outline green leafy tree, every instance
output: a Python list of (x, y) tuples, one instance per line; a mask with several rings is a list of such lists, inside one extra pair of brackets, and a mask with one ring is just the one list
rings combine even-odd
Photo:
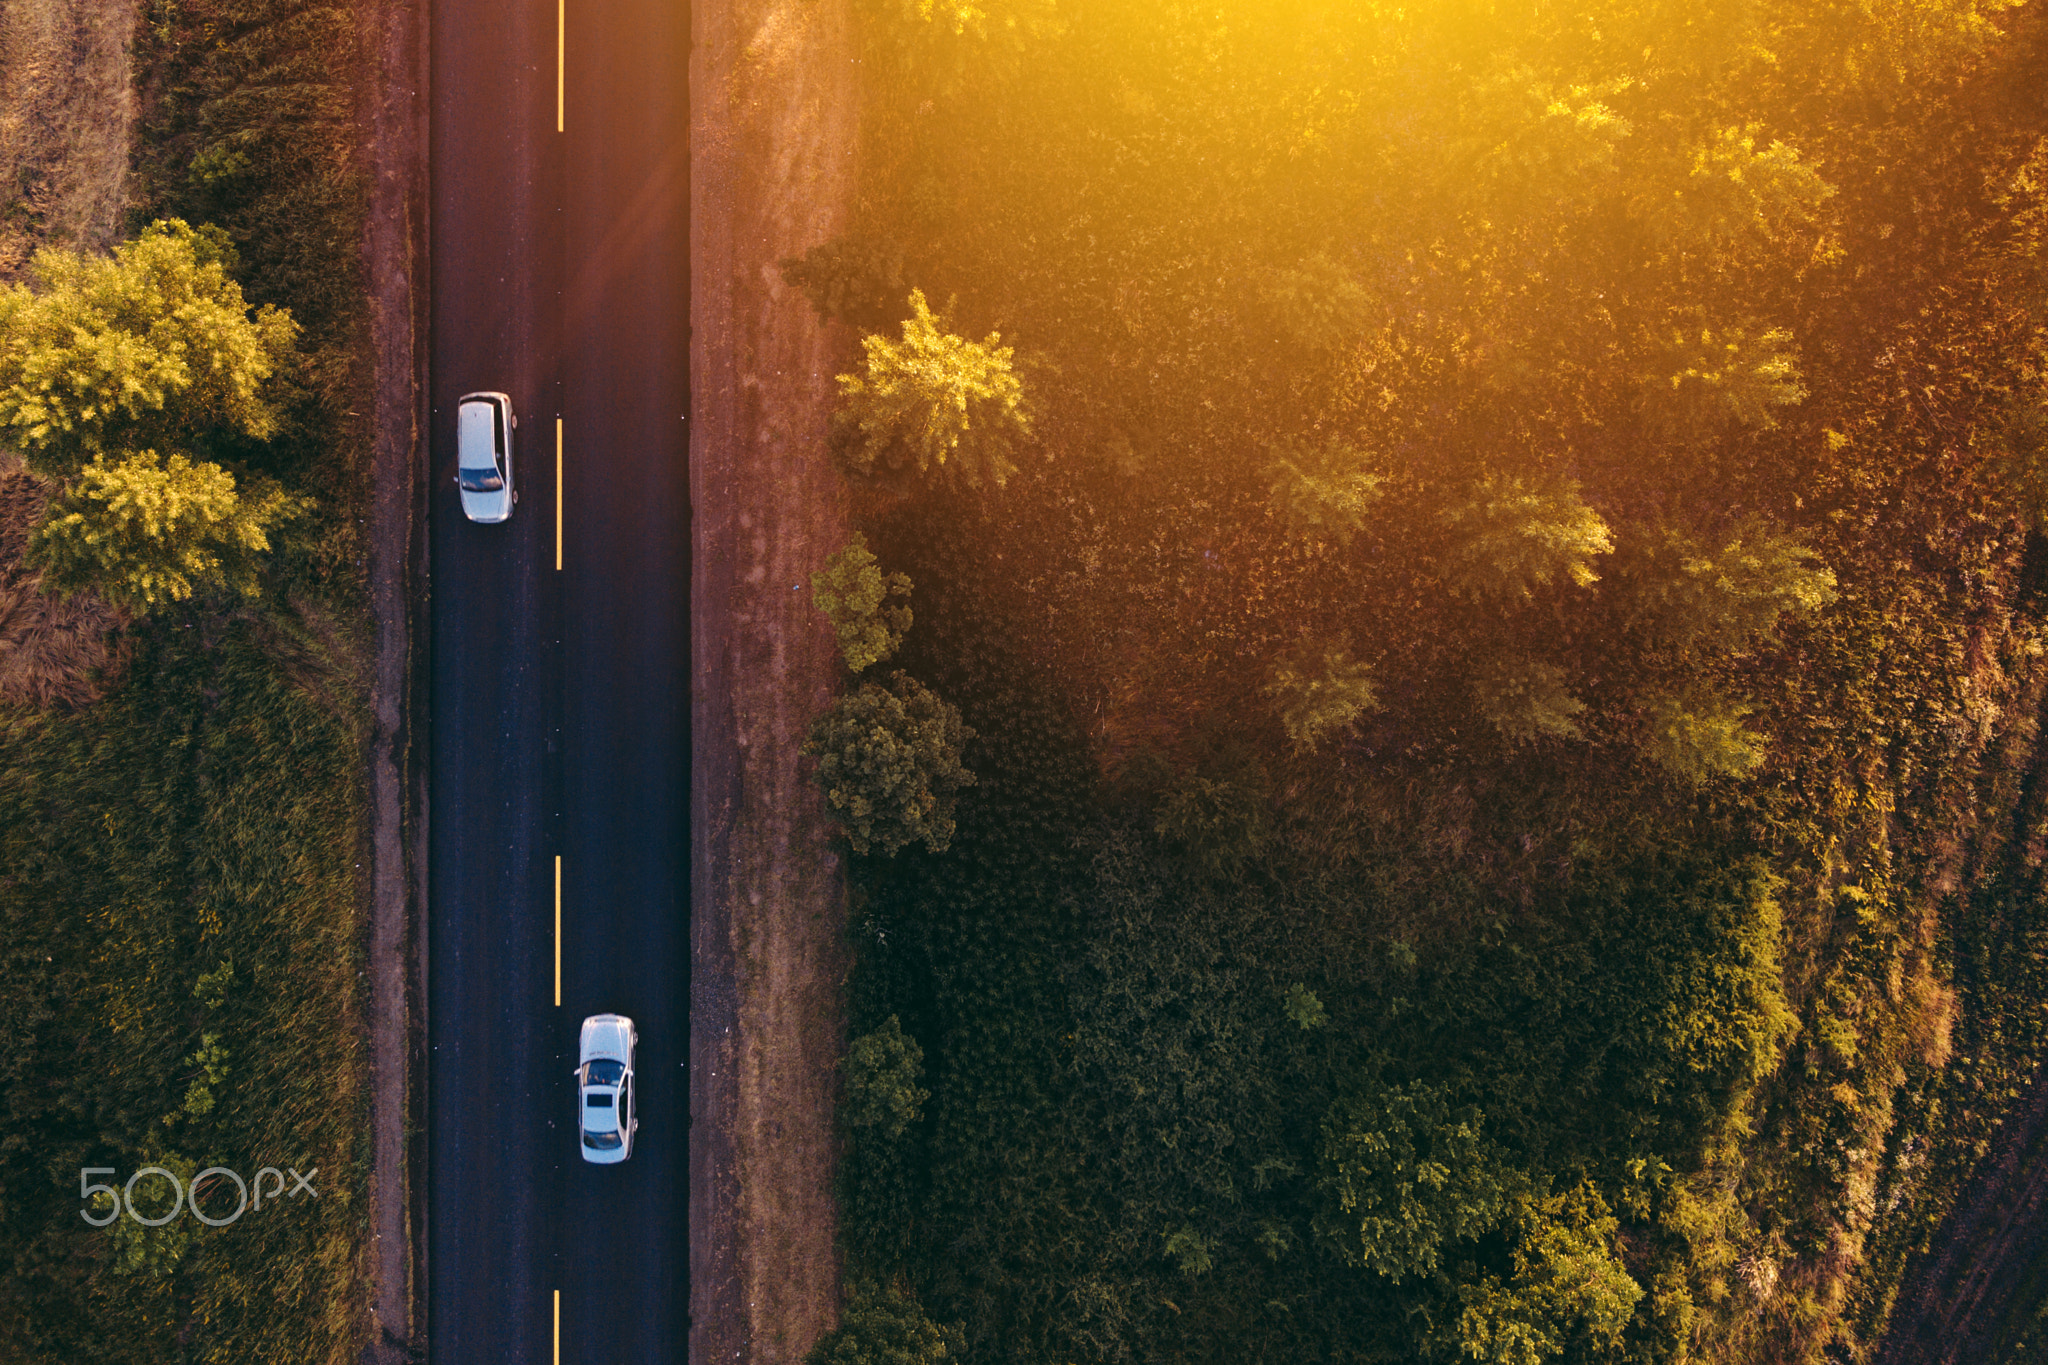
[(1213, 1269), (1212, 1244), (1210, 1240), (1191, 1227), (1182, 1226), (1167, 1234), (1164, 1240), (1164, 1253), (1175, 1261), (1182, 1273), (1190, 1279), (1197, 1278)]
[(841, 404), (834, 416), (834, 443), (851, 469), (860, 473), (905, 468), (957, 478), (973, 488), (989, 482), (1000, 487), (1015, 470), (1016, 439), (1028, 433), (1032, 424), (1023, 386), (1012, 368), (1012, 348), (1000, 346), (1000, 334), (992, 333), (978, 343), (944, 330), (918, 289), (908, 296), (912, 315), (903, 321), (901, 343), (873, 333), (863, 337), (864, 365), (862, 373), (838, 375)]
[(1372, 1086), (1336, 1099), (1322, 1121), (1319, 1145), (1321, 1207), (1316, 1228), (1345, 1261), (1398, 1282), (1437, 1271), (1450, 1244), (1479, 1236), (1499, 1226), (1526, 1182), (1483, 1131), (1483, 1115), (1471, 1105), (1454, 1108), (1445, 1094), (1421, 1082), (1399, 1087)]
[(1518, 1198), (1511, 1221), (1515, 1234), (1511, 1273), (1506, 1279), (1488, 1272), (1456, 1288), (1461, 1307), (1454, 1329), (1458, 1357), (1494, 1365), (1540, 1365), (1561, 1355), (1581, 1333), (1597, 1348), (1616, 1348), (1644, 1291), (1628, 1274), (1613, 1248), (1617, 1222), (1596, 1190), (1585, 1184), (1545, 1200)]
[(32, 259), (29, 285), (0, 287), (0, 436), (24, 454), (33, 470), (47, 477), (69, 479), (92, 457), (144, 449), (189, 449), (209, 434), (230, 432), (258, 440), (274, 435), (280, 417), (261, 391), (294, 347), (300, 329), (289, 315), (268, 305), (252, 313), (228, 271), (224, 236), (174, 219), (152, 224), (135, 240), (116, 247), (111, 259), (46, 248)]
[(1607, 523), (1579, 497), (1577, 486), (1569, 481), (1533, 482), (1517, 477), (1487, 477), (1468, 498), (1445, 515), (1455, 538), (1446, 558), (1446, 576), (1453, 587), (1473, 597), (1507, 600), (1525, 599), (1560, 575), (1583, 587), (1598, 580), (1591, 561), (1613, 550), (1613, 539)]
[(1653, 415), (1664, 430), (1675, 436), (1704, 439), (1717, 435), (1730, 422), (1755, 429), (1775, 426), (1773, 409), (1797, 404), (1806, 397), (1790, 332), (1749, 320), (1718, 327), (1702, 324), (1675, 325), (1661, 356), (1662, 371), (1645, 380)]
[(919, 1045), (902, 1031), (898, 1017), (892, 1014), (881, 1027), (854, 1040), (849, 1049), (842, 1115), (847, 1125), (858, 1133), (871, 1131), (885, 1140), (894, 1141), (921, 1116), (921, 1107), (930, 1093), (919, 1086), (924, 1057)]
[(958, 1358), (965, 1349), (956, 1330), (934, 1324), (913, 1295), (895, 1285), (880, 1287), (858, 1280), (850, 1288), (840, 1326), (820, 1339), (807, 1358), (807, 1365), (939, 1365)]
[(1509, 653), (1488, 661), (1471, 679), (1471, 690), (1481, 715), (1512, 745), (1545, 738), (1580, 738), (1582, 733), (1576, 718), (1585, 711), (1585, 704), (1570, 692), (1561, 666)]
[(1310, 643), (1280, 659), (1264, 691), (1274, 702), (1284, 729), (1297, 750), (1313, 752), (1322, 736), (1348, 726), (1381, 706), (1371, 678), (1371, 667), (1351, 658), (1346, 640)]
[(1283, 1014), (1301, 1030), (1309, 1031), (1325, 1027), (1328, 1022), (1325, 1006), (1316, 993), (1304, 984), (1298, 982), (1289, 985), (1282, 995)]
[(1269, 504), (1293, 534), (1303, 537), (1327, 537), (1345, 545), (1365, 526), (1373, 506), (1382, 496), (1386, 479), (1365, 469), (1365, 454), (1349, 443), (1340, 441), (1320, 448), (1286, 450), (1275, 459), (1270, 478)]
[(817, 780), (854, 851), (863, 855), (877, 849), (890, 856), (912, 841), (921, 840), (931, 852), (944, 852), (955, 830), (953, 815), (958, 791), (977, 780), (959, 763), (961, 751), (974, 732), (963, 723), (957, 710), (899, 669), (886, 687), (870, 682), (843, 696), (814, 724), (802, 752), (818, 760)]
[(852, 541), (828, 559), (824, 569), (812, 577), (814, 604), (832, 621), (846, 665), (856, 673), (893, 655), (912, 623), (912, 613), (907, 604), (890, 600), (909, 597), (912, 581), (903, 573), (882, 574), (861, 533), (856, 533)]
[(1325, 357), (1336, 353), (1385, 320), (1386, 306), (1349, 271), (1323, 252), (1312, 253), (1298, 267), (1272, 271), (1261, 279), (1260, 297), (1278, 333), (1311, 356)]
[(1703, 689), (1684, 695), (1658, 695), (1644, 707), (1642, 748), (1649, 757), (1677, 777), (1696, 785), (1721, 777), (1744, 777), (1756, 769), (1764, 759), (1764, 741), (1741, 723), (1754, 708)]
[(1158, 803), (1153, 830), (1206, 875), (1219, 878), (1236, 872), (1264, 846), (1270, 834), (1271, 783), (1265, 767), (1247, 745), (1212, 731), (1203, 741), (1191, 769), (1168, 775)]
[(1684, 534), (1672, 533), (1641, 577), (1637, 612), (1665, 642), (1683, 650), (1697, 646), (1716, 651), (1740, 649), (1755, 639), (1772, 637), (1782, 616), (1815, 616), (1837, 598), (1835, 574), (1795, 538), (1754, 519), (1736, 528), (1718, 550), (1706, 550)]
[(224, 1084), (230, 1072), (228, 1049), (220, 1043), (218, 1033), (202, 1034), (201, 1047), (184, 1059), (186, 1065), (197, 1068), (200, 1074), (189, 1084), (181, 1112), (184, 1117), (200, 1118), (210, 1113), (216, 1105), (217, 1098), (214, 1087)]
[(138, 615), (216, 588), (252, 596), (258, 588), (256, 556), (269, 549), (271, 531), (303, 510), (305, 503), (274, 489), (254, 498), (243, 498), (231, 474), (214, 464), (146, 450), (111, 463), (97, 455), (53, 502), (31, 539), (30, 560), (44, 569), (46, 585), (63, 594), (90, 588), (109, 602)]

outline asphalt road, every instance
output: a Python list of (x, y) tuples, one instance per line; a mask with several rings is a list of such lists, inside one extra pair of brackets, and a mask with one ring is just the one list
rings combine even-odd
[[(570, 1362), (683, 1361), (687, 1337), (689, 651), (687, 7), (673, 2), (433, 0), (431, 13), (429, 562), (426, 1333), (436, 1364), (552, 1361)], [(575, 1148), (572, 1068), (580, 1019), (609, 1009), (639, 1024), (640, 1129), (634, 1157), (620, 1168), (587, 1167)], [(506, 525), (474, 526), (462, 518), (454, 486), (454, 401), (473, 389), (509, 392), (519, 419), (512, 452), (519, 505)], [(556, 932), (556, 858), (560, 858), (560, 933)]]

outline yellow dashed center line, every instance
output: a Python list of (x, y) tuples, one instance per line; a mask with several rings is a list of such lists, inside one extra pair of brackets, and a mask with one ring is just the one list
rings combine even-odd
[(553, 1291), (552, 1355), (554, 1365), (559, 1365), (560, 1357), (560, 1293), (558, 1289)]
[(564, 127), (564, 61), (565, 39), (565, 8), (566, 0), (558, 0), (557, 82), (557, 133), (562, 132)]
[(564, 494), (563, 483), (563, 434), (562, 419), (558, 417), (555, 424), (555, 463), (556, 485), (555, 532), (555, 570), (560, 571), (562, 567), (562, 527)]

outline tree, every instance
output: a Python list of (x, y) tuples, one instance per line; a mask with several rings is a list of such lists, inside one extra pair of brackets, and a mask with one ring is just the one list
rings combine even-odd
[(1736, 527), (1718, 550), (1710, 550), (1682, 533), (1670, 532), (1640, 579), (1638, 614), (1663, 641), (1681, 650), (1699, 646), (1716, 651), (1740, 649), (1755, 639), (1772, 637), (1783, 615), (1814, 616), (1837, 598), (1835, 574), (1794, 538), (1755, 518)]
[(1235, 872), (1262, 849), (1271, 833), (1271, 783), (1265, 767), (1253, 750), (1214, 721), (1205, 721), (1191, 764), (1182, 771), (1161, 771), (1154, 830), (1208, 877), (1225, 877)]
[(212, 433), (231, 432), (262, 441), (275, 433), (280, 418), (261, 390), (292, 350), (300, 329), (288, 314), (267, 305), (251, 314), (239, 286), (227, 274), (229, 257), (224, 235), (173, 219), (152, 224), (108, 259), (48, 247), (38, 252), (30, 267), (31, 286), (0, 286), (0, 435), (22, 452), (35, 473), (68, 480), (95, 456), (149, 449), (192, 449)]
[(923, 1053), (916, 1041), (903, 1033), (898, 1017), (892, 1014), (881, 1027), (854, 1040), (849, 1049), (846, 1074), (846, 1093), (841, 1112), (846, 1125), (858, 1131), (872, 1130), (885, 1140), (895, 1140), (921, 1116), (921, 1106), (930, 1093), (917, 1085), (922, 1073)]
[(1453, 586), (1471, 596), (1510, 600), (1531, 598), (1535, 587), (1546, 585), (1561, 574), (1582, 587), (1598, 580), (1591, 559), (1613, 551), (1613, 539), (1605, 521), (1579, 498), (1576, 484), (1566, 481), (1532, 482), (1519, 477), (1487, 477), (1464, 502), (1445, 514), (1456, 538), (1446, 559), (1447, 576)]
[(1382, 495), (1385, 479), (1364, 469), (1364, 454), (1346, 441), (1312, 449), (1288, 449), (1275, 459), (1270, 476), (1269, 504), (1294, 535), (1306, 537), (1326, 536), (1347, 545), (1355, 534), (1364, 529), (1369, 511)]
[(30, 560), (43, 568), (47, 586), (66, 594), (89, 588), (114, 605), (138, 615), (214, 588), (252, 595), (258, 590), (256, 556), (270, 548), (270, 532), (306, 505), (274, 488), (251, 500), (238, 493), (233, 476), (215, 464), (144, 450), (111, 464), (98, 455), (53, 502), (30, 543)]
[(1763, 763), (1763, 741), (1741, 724), (1754, 708), (1703, 689), (1684, 695), (1658, 695), (1645, 705), (1643, 752), (1671, 773), (1696, 786), (1716, 777), (1743, 777)]
[(943, 330), (919, 289), (909, 295), (912, 316), (903, 321), (900, 344), (873, 333), (863, 337), (864, 373), (837, 376), (842, 403), (833, 420), (833, 442), (850, 468), (862, 474), (913, 466), (921, 476), (936, 471), (978, 488), (985, 481), (1001, 486), (1017, 468), (1012, 459), (1016, 438), (1029, 433), (1032, 424), (1022, 384), (1012, 370), (1012, 348), (1000, 346), (1000, 334), (992, 332), (979, 344)]
[(1693, 321), (1675, 325), (1659, 357), (1660, 369), (1643, 380), (1655, 423), (1672, 436), (1695, 440), (1712, 439), (1729, 423), (1766, 429), (1775, 425), (1772, 408), (1795, 405), (1806, 397), (1790, 332), (1747, 319), (1721, 327)]
[(1582, 733), (1575, 718), (1586, 710), (1585, 705), (1566, 688), (1564, 669), (1554, 664), (1514, 654), (1499, 656), (1482, 665), (1470, 683), (1480, 714), (1511, 744), (1520, 744), (1541, 738), (1580, 738)]
[(832, 621), (846, 665), (856, 673), (887, 658), (899, 647), (913, 620), (909, 606), (889, 600), (908, 597), (912, 581), (903, 573), (882, 574), (861, 533), (856, 533), (852, 541), (829, 558), (824, 569), (812, 577), (814, 604)]
[(1369, 665), (1351, 659), (1347, 640), (1332, 642), (1311, 642), (1279, 660), (1264, 691), (1273, 699), (1284, 729), (1297, 750), (1313, 752), (1322, 736), (1355, 723), (1363, 715), (1380, 707)]
[(1541, 1200), (1526, 1196), (1517, 1199), (1511, 1220), (1516, 1234), (1509, 1278), (1487, 1273), (1456, 1288), (1462, 1309), (1454, 1328), (1458, 1358), (1504, 1365), (1539, 1365), (1560, 1355), (1581, 1330), (1599, 1346), (1617, 1346), (1643, 1292), (1611, 1248), (1618, 1224), (1592, 1185), (1585, 1183), (1560, 1195)]
[(1479, 1236), (1499, 1226), (1526, 1179), (1507, 1165), (1499, 1146), (1483, 1135), (1483, 1115), (1472, 1105), (1454, 1109), (1445, 1094), (1421, 1082), (1403, 1086), (1369, 1086), (1336, 1099), (1323, 1118), (1319, 1145), (1321, 1209), (1317, 1217), (1317, 1230), (1345, 1261), (1398, 1282), (1437, 1271), (1449, 1243)]
[(817, 780), (855, 853), (867, 854), (877, 848), (890, 856), (913, 840), (922, 840), (931, 852), (944, 852), (955, 830), (953, 815), (957, 792), (977, 780), (959, 761), (965, 742), (975, 736), (954, 708), (899, 669), (886, 688), (871, 682), (840, 698), (813, 726), (802, 753), (818, 759)]

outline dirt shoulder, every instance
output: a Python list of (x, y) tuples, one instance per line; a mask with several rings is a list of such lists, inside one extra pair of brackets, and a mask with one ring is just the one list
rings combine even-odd
[(372, 1075), (371, 1238), (367, 1254), (372, 1320), (365, 1362), (396, 1362), (422, 1358), (419, 1287), (424, 1284), (422, 1194), (411, 1174), (423, 1170), (423, 1140), (413, 1116), (422, 1112), (425, 953), (422, 926), (424, 859), (413, 854), (423, 835), (423, 774), (412, 756), (412, 683), (420, 668), (411, 648), (415, 589), (422, 581), (424, 491), (415, 460), (422, 424), (425, 301), (426, 43), (423, 8), (400, 0), (365, 0), (359, 32), (363, 71), (358, 121), (370, 192), (363, 252), (370, 291), (370, 352), (375, 398), (368, 549), (373, 627), (372, 725), (367, 755), (370, 796), (368, 998)]
[(812, 717), (828, 704), (837, 666), (829, 630), (809, 605), (808, 577), (847, 536), (844, 492), (823, 447), (834, 370), (844, 367), (846, 340), (822, 329), (803, 298), (783, 285), (774, 265), (840, 230), (851, 202), (858, 88), (853, 29), (847, 0), (708, 0), (695, 8), (692, 71), (692, 364), (693, 636), (691, 1360), (793, 1363), (836, 1321), (838, 1297), (832, 1108), (842, 1036), (844, 871), (829, 845), (822, 804), (800, 766), (799, 748)]

